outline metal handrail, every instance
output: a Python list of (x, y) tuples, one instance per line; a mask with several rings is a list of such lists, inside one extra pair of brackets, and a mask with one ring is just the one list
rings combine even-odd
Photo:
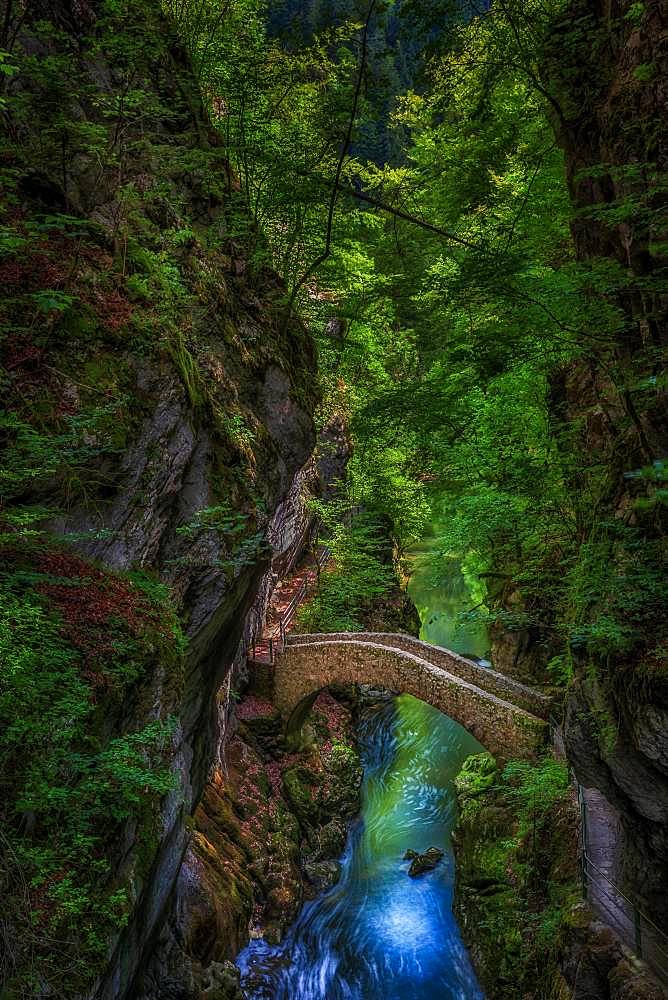
[[(652, 932), (652, 951), (658, 952), (664, 960), (668, 961), (668, 955), (653, 936), (659, 934), (659, 941), (668, 943), (668, 935), (660, 928), (638, 907), (637, 903), (619, 888), (595, 863), (587, 854), (588, 834), (587, 807), (583, 787), (572, 769), (570, 774), (577, 791), (582, 823), (582, 845), (580, 853), (580, 863), (583, 881), (583, 894), (586, 900), (588, 885), (596, 885), (604, 895), (615, 906), (616, 914), (601, 900), (600, 905), (626, 939), (626, 943), (630, 944), (630, 933), (624, 931), (621, 925), (621, 917), (627, 921), (633, 931), (634, 940), (633, 945), (639, 957), (643, 957), (642, 929), (644, 923)], [(664, 967), (653, 955), (645, 957), (653, 971), (668, 980), (668, 967)], [(614, 892), (631, 907), (631, 914), (626, 913), (605, 889), (601, 884), (600, 879), (604, 879)], [(561, 733), (561, 724), (550, 714), (549, 721), (554, 744), (556, 732)], [(592, 875), (591, 869), (597, 876)]]
[[(269, 646), (269, 662), (272, 666), (275, 661), (275, 647), (281, 645), (284, 649), (286, 641), (286, 632), (293, 619), (298, 608), (308, 594), (309, 588), (307, 579), (303, 579), (298, 591), (291, 599), (287, 606), (278, 617), (277, 624), (266, 640)], [(316, 554), (316, 562), (320, 570), (331, 560), (331, 549), (325, 545), (321, 545)], [(251, 643), (244, 638), (241, 645), (242, 655), (247, 655), (248, 651), (252, 646), (254, 659), (257, 641), (257, 637), (253, 635)]]
[[(614, 898), (605, 889), (597, 879), (591, 878), (591, 884), (595, 884), (597, 888), (612, 905), (614, 909), (609, 908), (599, 897), (598, 903), (606, 912), (622, 937), (629, 939), (632, 930), (634, 938), (634, 945), (640, 958), (644, 958), (647, 963), (660, 978), (668, 977), (668, 955), (658, 943), (651, 932), (652, 954), (648, 955), (643, 944), (643, 921), (647, 919), (637, 908), (633, 906), (633, 917), (619, 907)], [(663, 932), (648, 920), (651, 928), (663, 936)], [(611, 886), (616, 890), (615, 886), (606, 879)], [(624, 927), (624, 923), (628, 924), (628, 930)], [(660, 961), (657, 957), (656, 952), (660, 957)], [(663, 961), (667, 962), (665, 967)]]
[[(659, 934), (668, 946), (668, 935), (660, 928), (638, 907), (636, 902), (627, 896), (589, 857), (584, 850), (583, 855), (584, 861), (590, 865), (598, 875), (602, 877), (620, 898), (624, 899), (634, 910), (643, 921)], [(668, 959), (668, 952), (666, 956)]]

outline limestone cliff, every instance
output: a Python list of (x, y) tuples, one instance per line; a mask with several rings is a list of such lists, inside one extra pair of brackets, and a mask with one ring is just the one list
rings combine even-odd
[[(217, 699), (236, 655), (244, 623), (279, 542), (281, 508), (313, 449), (314, 351), (308, 334), (298, 321), (284, 323), (282, 283), (264, 265), (247, 263), (238, 226), (235, 183), (201, 103), (186, 59), (156, 3), (45, 2), (7, 10), (13, 72), (4, 93), (2, 232), (2, 373), (6, 410), (3, 420), (2, 595), (17, 650), (40, 666), (43, 689), (26, 701), (24, 736), (5, 730), (2, 760), (16, 762), (3, 795), (5, 934), (7, 995), (127, 997), (163, 919), (190, 837), (191, 821), (215, 758), (227, 706)], [(44, 711), (56, 702), (73, 719), (64, 750)], [(36, 780), (39, 767), (52, 774), (63, 799), (45, 792)], [(11, 618), (16, 600), (33, 611), (32, 622)], [(2, 720), (25, 717), (5, 699)]]
[[(665, 14), (658, 1), (641, 4), (574, 1), (554, 22), (543, 69), (543, 80), (551, 95), (556, 137), (564, 152), (574, 211), (572, 230), (579, 262), (591, 270), (591, 299), (612, 322), (605, 336), (586, 344), (581, 360), (564, 368), (553, 384), (552, 406), (555, 423), (578, 444), (581, 457), (570, 484), (576, 497), (596, 497), (598, 535), (588, 535), (582, 524), (583, 570), (591, 583), (600, 574), (608, 603), (595, 609), (602, 624), (617, 602), (622, 629), (637, 630), (632, 646), (611, 636), (602, 653), (594, 635), (572, 641), (576, 677), (568, 700), (565, 737), (569, 757), (582, 784), (597, 786), (621, 812), (625, 832), (626, 886), (663, 927), (668, 917), (664, 880), (668, 858), (668, 676), (665, 665), (665, 595), (660, 595), (660, 563), (665, 557), (665, 508), (659, 492), (666, 451), (666, 401), (659, 374), (666, 342), (665, 227), (660, 190), (666, 167), (665, 130), (666, 84)], [(596, 282), (602, 268), (607, 269), (608, 280)]]

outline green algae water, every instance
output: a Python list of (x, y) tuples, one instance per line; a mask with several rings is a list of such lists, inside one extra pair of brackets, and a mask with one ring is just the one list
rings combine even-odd
[[(360, 748), (365, 771), (361, 815), (351, 832), (342, 865), (342, 879), (333, 889), (306, 905), (279, 947), (255, 940), (237, 957), (245, 993), (253, 1000), (482, 1000), (482, 995), (452, 912), (454, 864), (450, 835), (456, 817), (452, 782), (466, 756), (481, 749), (475, 740), (453, 721), (406, 694), (364, 713), (360, 726)], [(402, 860), (408, 847), (422, 852), (432, 845), (444, 849), (446, 857), (435, 871), (412, 879), (408, 874), (409, 863)]]
[(438, 527), (447, 515), (439, 514), (422, 540), (409, 554), (411, 576), (408, 591), (419, 612), (422, 624), (421, 639), (488, 663), (489, 639), (485, 623), (466, 615), (479, 603), (466, 580), (458, 561), (445, 559), (442, 553), (443, 545)]
[[(249, 1000), (484, 1000), (452, 910), (455, 868), (450, 836), (457, 817), (453, 781), (466, 757), (483, 749), (477, 741), (453, 720), (406, 694), (364, 711), (358, 734), (364, 773), (361, 814), (349, 836), (339, 884), (306, 906), (279, 947), (255, 940), (237, 957), (244, 990)], [(410, 589), (424, 617), (423, 638), (464, 652), (485, 655), (487, 637), (456, 628), (455, 616), (469, 598), (461, 574), (457, 580), (437, 583), (430, 554), (439, 546), (436, 532), (413, 555), (414, 574)], [(446, 853), (437, 870), (412, 879), (403, 856), (408, 848), (421, 852), (432, 846), (440, 847)]]

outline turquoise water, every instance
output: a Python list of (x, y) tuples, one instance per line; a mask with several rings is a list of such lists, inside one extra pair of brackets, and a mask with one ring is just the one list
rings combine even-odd
[[(466, 757), (483, 749), (460, 725), (409, 695), (402, 695), (364, 713), (358, 732), (364, 773), (361, 816), (350, 832), (339, 885), (306, 905), (279, 947), (254, 940), (237, 958), (248, 1000), (484, 1000), (452, 912), (454, 872), (451, 832), (457, 816), (452, 782)], [(433, 573), (433, 555), (439, 540), (434, 534), (413, 554), (414, 576), (409, 589), (423, 616), (423, 639), (483, 658), (487, 651), (487, 638), (483, 630), (457, 628), (456, 616), (470, 598), (457, 567), (448, 581)], [(444, 860), (435, 871), (410, 879), (403, 856), (408, 847), (422, 852), (432, 845), (445, 850)]]
[(422, 624), (421, 637), (426, 641), (487, 662), (489, 654), (489, 639), (485, 623), (467, 616), (479, 601), (471, 592), (457, 561), (443, 559), (437, 521), (421, 543), (415, 546), (409, 554), (411, 576), (408, 591), (419, 612)]
[[(456, 815), (451, 783), (465, 757), (481, 748), (458, 724), (406, 694), (365, 715), (360, 726), (360, 745), (365, 772), (361, 817), (350, 834), (339, 885), (306, 906), (280, 946), (253, 941), (238, 958), (244, 989), (251, 1000), (447, 1000), (481, 1000), (482, 995), (451, 910), (455, 868), (449, 837)], [(447, 852), (437, 871), (412, 879), (402, 858), (408, 848), (421, 851), (436, 845)]]

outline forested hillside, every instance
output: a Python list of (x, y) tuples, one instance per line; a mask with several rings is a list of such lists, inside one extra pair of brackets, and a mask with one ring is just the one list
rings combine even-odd
[[(262, 633), (275, 586), (324, 538), (330, 564), (296, 621), (306, 633), (413, 631), (414, 615), (403, 593), (411, 550), (438, 520), (435, 579), (460, 566), (471, 598), (463, 618), (488, 630), (493, 669), (549, 693), (567, 762), (501, 772), (480, 787), (465, 783), (463, 865), (475, 868), (475, 815), (506, 816), (515, 843), (499, 828), (489, 849), (518, 880), (511, 926), (480, 922), (510, 953), (499, 999), (521, 981), (531, 997), (660, 997), (599, 974), (578, 987), (572, 948), (587, 936), (570, 912), (575, 875), (559, 866), (577, 847), (577, 819), (567, 803), (569, 770), (620, 814), (621, 887), (660, 929), (668, 924), (668, 669), (666, 663), (666, 378), (667, 235), (665, 14), (658, 0), (502, 0), (474, 5), (442, 0), (280, 0), (3, 0), (0, 4), (0, 381), (4, 403), (0, 419), (0, 876), (5, 910), (0, 926), (0, 997), (240, 998), (230, 961), (263, 922), (279, 939), (300, 909), (308, 865), (332, 865), (360, 791), (354, 729), (367, 704), (345, 691), (322, 703), (311, 744), (290, 745), (273, 706), (259, 723), (243, 698), (253, 686), (251, 647)], [(537, 810), (549, 847), (538, 870), (535, 847)], [(549, 939), (547, 973), (534, 972)], [(337, 800), (336, 781), (356, 786)], [(533, 824), (533, 863), (524, 857)], [(491, 948), (480, 930), (477, 954)]]

